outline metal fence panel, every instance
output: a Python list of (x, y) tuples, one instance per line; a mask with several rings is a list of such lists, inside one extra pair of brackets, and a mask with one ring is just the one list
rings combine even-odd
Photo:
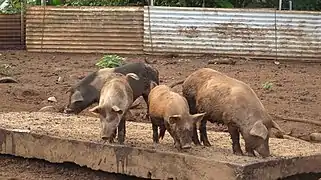
[(154, 54), (158, 53), (163, 54), (181, 53), (182, 54), (205, 54), (209, 53), (214, 54), (243, 55), (268, 58), (276, 56), (276, 48), (279, 57), (290, 58), (321, 59), (321, 13), (314, 12), (286, 11), (263, 10), (261, 9), (223, 9), (201, 8), (155, 7), (146, 7), (144, 9), (144, 52)]
[(28, 51), (37, 52), (66, 52), (89, 53), (107, 53), (130, 54), (143, 54), (143, 7), (58, 7), (48, 6), (44, 7), (38, 6), (28, 8), (26, 15), (27, 22), (26, 29), (26, 43)]
[(21, 33), (21, 15), (19, 14), (1, 14), (0, 17), (0, 49), (15, 48), (19, 47), (19, 48), (24, 45), (24, 33)]

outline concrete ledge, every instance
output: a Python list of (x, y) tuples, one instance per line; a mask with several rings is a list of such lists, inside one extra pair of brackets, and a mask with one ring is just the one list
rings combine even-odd
[[(151, 125), (147, 124), (128, 122), (127, 127), (126, 145), (113, 145), (100, 143), (97, 136), (99, 133), (99, 123), (97, 118), (69, 116), (49, 113), (6, 113), (0, 115), (0, 153), (32, 158), (44, 159), (50, 162), (60, 163), (65, 162), (73, 162), (81, 166), (86, 166), (95, 170), (100, 170), (147, 178), (158, 179), (201, 179), (208, 180), (217, 179), (221, 180), (236, 179), (275, 179), (303, 173), (314, 172), (321, 172), (321, 145), (315, 144), (298, 142), (286, 140), (271, 139), (271, 150), (274, 157), (267, 158), (267, 159), (236, 156), (232, 154), (228, 134), (210, 132), (209, 137), (214, 147), (207, 148), (203, 147), (195, 147), (191, 150), (186, 152), (178, 152), (174, 150), (172, 140), (168, 134), (165, 135), (165, 140), (160, 142), (160, 146), (152, 149)], [(87, 138), (82, 139), (76, 139), (77, 133)], [(294, 152), (298, 154), (283, 154), (290, 149), (290, 153)], [(215, 143), (219, 141), (227, 142), (222, 145)], [(89, 139), (89, 132), (93, 133), (92, 139)], [(81, 130), (78, 126), (79, 124), (84, 126)], [(136, 138), (149, 137), (142, 140)], [(282, 146), (274, 149), (275, 145)], [(74, 135), (69, 133), (77, 131)], [(68, 123), (71, 127), (66, 127)], [(69, 128), (74, 126), (74, 130)], [(133, 132), (135, 128), (137, 132)]]

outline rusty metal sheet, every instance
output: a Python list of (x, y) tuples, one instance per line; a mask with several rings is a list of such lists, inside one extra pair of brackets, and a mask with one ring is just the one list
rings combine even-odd
[(26, 45), (28, 51), (37, 52), (62, 52), (85, 53), (106, 53), (129, 54), (143, 54), (143, 7), (58, 7), (48, 6), (44, 7), (40, 6), (29, 7), (26, 13), (27, 24), (26, 25)]
[(160, 7), (146, 7), (144, 9), (144, 52), (150, 54), (199, 54), (242, 55), (265, 58), (274, 57), (277, 49), (278, 58), (294, 58), (321, 59), (321, 12), (291, 11), (277, 11), (265, 9), (225, 9), (203, 8)]
[(0, 17), (0, 49), (14, 48), (17, 47), (23, 46), (24, 42), (24, 37), (21, 37), (21, 18), (20, 14), (1, 14)]

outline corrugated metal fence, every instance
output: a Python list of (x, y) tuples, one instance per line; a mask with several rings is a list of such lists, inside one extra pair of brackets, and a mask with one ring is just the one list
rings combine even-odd
[(133, 54), (143, 54), (143, 7), (49, 7), (34, 6), (28, 9), (26, 16), (27, 20), (26, 31), (26, 43), (28, 51), (37, 52), (57, 52), (106, 53)]
[(10, 48), (8, 49), (15, 48), (20, 48), (25, 45), (24, 44), (25, 40), (24, 39), (24, 27), (21, 31), (21, 15), (19, 14), (0, 14), (0, 49), (5, 49)]
[(174, 53), (200, 54), (207, 53), (235, 55), (243, 55), (261, 57), (274, 57), (278, 48), (278, 56), (290, 58), (321, 59), (321, 13), (290, 11), (277, 12), (270, 10), (244, 9), (220, 9), (198, 8), (155, 7), (145, 7), (144, 12), (144, 51), (147, 53), (161, 53), (165, 54)]
[(267, 58), (276, 56), (276, 48), (279, 57), (288, 58), (321, 59), (321, 12), (280, 11), (256, 9), (224, 9), (202, 8), (154, 7), (56, 7), (49, 6), (45, 7), (36, 6), (28, 9), (26, 16), (27, 20), (26, 37), (27, 50), (37, 52), (80, 52), (87, 53), (91, 52), (129, 54), (140, 54), (144, 53), (151, 54), (183, 54), (198, 54), (243, 55)]

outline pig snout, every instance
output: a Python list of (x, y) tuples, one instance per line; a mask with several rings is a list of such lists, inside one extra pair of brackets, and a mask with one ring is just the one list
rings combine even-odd
[(255, 149), (255, 150), (258, 154), (264, 158), (265, 158), (270, 156), (270, 152), (268, 144), (264, 143), (265, 144), (262, 144)]
[(106, 128), (102, 130), (101, 135), (102, 139), (105, 140), (113, 137), (114, 135), (114, 129), (110, 128)]
[(63, 112), (66, 114), (69, 114), (73, 112), (73, 110), (67, 107), (65, 107)]
[(72, 104), (67, 104), (69, 105), (65, 106), (63, 112), (66, 114), (77, 114), (81, 112), (78, 108), (74, 108), (76, 107)]
[(101, 126), (102, 126), (101, 129), (102, 127), (101, 132), (101, 138), (104, 140), (109, 140), (109, 141), (115, 137), (115, 135), (116, 127), (114, 127), (110, 124), (106, 123), (102, 123)]
[(187, 132), (180, 134), (181, 138), (180, 136), (181, 148), (184, 149), (190, 149), (192, 146), (192, 139), (188, 132)]
[(268, 150), (262, 150), (256, 149), (256, 152), (262, 156), (264, 158), (271, 156), (270, 155), (270, 151)]

